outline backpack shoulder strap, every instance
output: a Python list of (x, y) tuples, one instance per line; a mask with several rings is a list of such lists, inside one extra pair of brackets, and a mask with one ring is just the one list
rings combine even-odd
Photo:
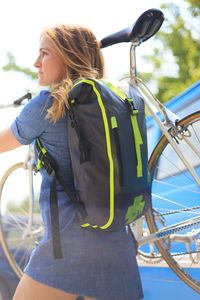
[(36, 173), (43, 167), (46, 171), (51, 177), (50, 184), (50, 205), (51, 223), (51, 227), (53, 244), (54, 258), (62, 258), (62, 254), (61, 243), (59, 228), (59, 218), (58, 203), (56, 185), (56, 180), (58, 181), (69, 198), (75, 206), (79, 213), (81, 218), (86, 218), (87, 214), (82, 203), (78, 200), (74, 193), (68, 188), (64, 182), (63, 178), (59, 175), (58, 170), (56, 163), (50, 155), (42, 144), (39, 138), (37, 138), (35, 143), (37, 156), (38, 160), (36, 167)]
[(36, 147), (36, 154), (37, 152), (38, 161), (36, 167), (36, 172), (40, 170), (43, 167), (50, 176), (55, 176), (55, 177), (62, 187), (70, 199), (78, 210), (83, 218), (87, 217), (86, 216), (85, 210), (82, 205), (78, 200), (74, 193), (68, 188), (64, 182), (63, 178), (59, 175), (58, 169), (55, 161), (50, 155), (46, 149), (42, 144), (39, 138), (37, 138), (35, 143)]

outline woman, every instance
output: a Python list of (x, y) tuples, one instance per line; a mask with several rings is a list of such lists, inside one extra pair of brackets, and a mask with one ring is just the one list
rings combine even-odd
[[(50, 180), (45, 170), (41, 170), (42, 176), (42, 181), (40, 197), (40, 208), (45, 228), (45, 236), (33, 253), (15, 293), (13, 300), (68, 300), (72, 299), (127, 300), (137, 300), (143, 297), (140, 279), (134, 251), (134, 245), (125, 228), (112, 233), (103, 233), (80, 228), (76, 216), (75, 208), (59, 185), (57, 185), (59, 211), (60, 229), (63, 256), (60, 260), (54, 258), (52, 246), (50, 210), (49, 206)], [(38, 137), (58, 165), (60, 173), (69, 187), (73, 190), (73, 176), (71, 168), (68, 146), (66, 122), (65, 105), (67, 105), (67, 95), (74, 83), (81, 78), (102, 78), (104, 74), (104, 64), (99, 45), (94, 35), (89, 29), (78, 26), (61, 25), (46, 29), (41, 33), (39, 55), (34, 65), (38, 70), (39, 82), (40, 86), (50, 86), (51, 92), (43, 91), (30, 102), (22, 111), (11, 126), (0, 133), (0, 153), (16, 148), (23, 144), (30, 144)]]

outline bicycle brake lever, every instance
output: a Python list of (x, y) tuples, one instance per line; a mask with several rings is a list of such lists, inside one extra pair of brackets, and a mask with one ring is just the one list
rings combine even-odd
[(20, 106), (23, 100), (28, 99), (29, 101), (32, 97), (32, 94), (30, 93), (28, 93), (23, 96), (14, 101), (13, 102), (14, 105), (16, 106)]

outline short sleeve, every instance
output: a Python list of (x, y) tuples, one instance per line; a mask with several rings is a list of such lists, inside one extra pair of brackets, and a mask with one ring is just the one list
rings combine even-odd
[(31, 100), (23, 109), (19, 115), (12, 124), (11, 127), (12, 132), (16, 139), (22, 144), (27, 145), (33, 142), (35, 138), (39, 137), (46, 129), (50, 126), (51, 122), (50, 120), (46, 118), (48, 108), (50, 108), (52, 104), (52, 99), (49, 91), (41, 91), (38, 95)]

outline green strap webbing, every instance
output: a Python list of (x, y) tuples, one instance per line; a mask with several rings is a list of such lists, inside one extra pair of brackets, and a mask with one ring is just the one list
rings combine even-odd
[[(40, 152), (41, 150), (41, 153), (45, 155), (47, 152), (47, 151), (42, 145), (38, 137), (36, 140), (36, 149), (38, 155), (38, 153), (38, 148)], [(43, 162), (39, 157), (39, 154), (37, 160), (36, 171), (38, 171), (42, 168), (44, 163)]]
[(117, 120), (115, 116), (112, 116), (111, 119), (111, 125), (112, 129), (117, 128), (118, 127)]
[(133, 111), (136, 112), (132, 115), (131, 116), (131, 120), (133, 131), (135, 143), (135, 147), (137, 160), (137, 177), (142, 177), (143, 173), (142, 159), (141, 154), (141, 146), (143, 143), (142, 137), (140, 131), (138, 123), (137, 118), (138, 111)]

